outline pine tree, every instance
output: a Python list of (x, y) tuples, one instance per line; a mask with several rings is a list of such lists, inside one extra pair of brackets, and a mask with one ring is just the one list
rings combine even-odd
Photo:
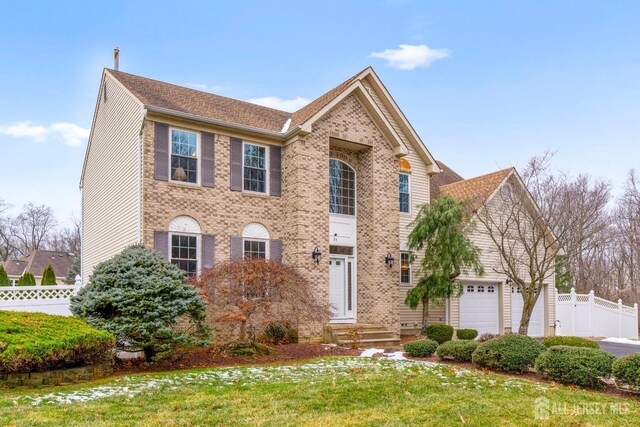
[(42, 278), (41, 285), (46, 286), (57, 285), (56, 275), (52, 266), (49, 264), (45, 269), (42, 275)]
[(71, 268), (70, 269), (65, 279), (65, 283), (69, 285), (74, 285), (76, 280), (76, 276), (80, 274), (81, 269), (80, 260), (81, 262), (80, 256), (76, 256)]
[(31, 272), (24, 272), (22, 276), (20, 277), (18, 281), (17, 286), (36, 286), (36, 282), (35, 277)]
[(3, 265), (0, 265), (0, 286), (11, 286), (11, 282), (9, 278)]
[(118, 337), (118, 346), (129, 351), (143, 351), (148, 362), (155, 361), (158, 353), (167, 353), (178, 346), (208, 344), (209, 330), (205, 322), (206, 314), (206, 306), (198, 290), (186, 284), (186, 274), (175, 265), (165, 262), (157, 251), (140, 245), (135, 245), (124, 249), (121, 253), (99, 264), (95, 268), (88, 284), (79, 291), (77, 295), (71, 298), (70, 312), (98, 328), (106, 330)]
[(415, 287), (408, 292), (405, 303), (415, 310), (421, 303), (423, 308), (422, 318), (423, 328), (426, 327), (429, 306), (430, 302), (438, 302), (448, 298), (457, 297), (462, 294), (462, 285), (457, 279), (463, 270), (472, 270), (479, 276), (484, 275), (484, 270), (480, 262), (480, 249), (466, 236), (472, 225), (469, 221), (470, 213), (463, 202), (446, 195), (437, 198), (430, 203), (422, 206), (416, 218), (412, 224), (413, 228), (408, 237), (408, 246), (411, 251), (410, 262), (414, 262), (415, 256), (413, 252), (425, 250), (418, 272), (420, 276)]

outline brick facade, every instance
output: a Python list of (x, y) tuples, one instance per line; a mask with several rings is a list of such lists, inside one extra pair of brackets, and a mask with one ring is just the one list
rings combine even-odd
[[(144, 244), (153, 247), (154, 231), (166, 231), (173, 218), (183, 215), (191, 216), (199, 223), (202, 233), (216, 236), (215, 258), (217, 262), (230, 258), (230, 237), (240, 236), (244, 227), (251, 222), (262, 223), (268, 230), (271, 238), (283, 241), (283, 262), (296, 266), (313, 283), (320, 298), (329, 302), (329, 158), (335, 157), (351, 165), (356, 172), (357, 245), (356, 249), (357, 299), (357, 322), (383, 324), (399, 335), (398, 278), (399, 272), (398, 263), (389, 269), (385, 264), (384, 257), (389, 251), (399, 260), (398, 166), (391, 147), (356, 96), (350, 95), (314, 124), (310, 133), (283, 146), (282, 151), (282, 197), (254, 195), (230, 190), (230, 137), (219, 131), (215, 132), (215, 187), (211, 188), (154, 180), (154, 127), (150, 117), (143, 128), (142, 229)], [(322, 330), (302, 330), (302, 338), (320, 341)], [(318, 265), (312, 260), (310, 254), (315, 246), (320, 246), (323, 255)], [(217, 339), (225, 339), (218, 324)], [(351, 150), (345, 141), (358, 144)], [(336, 144), (336, 136), (343, 142)]]

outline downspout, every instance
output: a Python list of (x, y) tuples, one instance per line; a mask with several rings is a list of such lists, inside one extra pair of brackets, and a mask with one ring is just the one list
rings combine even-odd
[(143, 132), (146, 118), (148, 111), (145, 107), (142, 113), (142, 116), (140, 126), (140, 131), (138, 137), (138, 146), (139, 150), (138, 161), (138, 170), (139, 174), (138, 181), (138, 243), (143, 244), (142, 219), (142, 207), (143, 169)]

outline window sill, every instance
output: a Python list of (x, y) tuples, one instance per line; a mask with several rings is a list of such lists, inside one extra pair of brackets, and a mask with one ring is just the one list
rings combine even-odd
[(254, 197), (262, 198), (266, 198), (271, 197), (270, 194), (266, 193), (253, 192), (244, 190), (241, 192), (243, 196)]
[(193, 183), (184, 183), (176, 181), (167, 181), (170, 186), (182, 188), (186, 188), (193, 189), (202, 190), (204, 187), (199, 184)]

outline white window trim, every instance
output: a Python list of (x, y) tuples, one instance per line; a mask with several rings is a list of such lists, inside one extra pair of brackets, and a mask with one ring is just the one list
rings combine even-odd
[(400, 284), (404, 286), (411, 286), (412, 284), (412, 265), (409, 261), (409, 282), (402, 282), (402, 254), (406, 254), (410, 257), (410, 252), (408, 251), (401, 251), (400, 262)]
[[(411, 175), (408, 173), (403, 172), (399, 172), (399, 175), (405, 175), (407, 176), (408, 186), (408, 194), (409, 198), (408, 205), (408, 212), (406, 212), (400, 211), (400, 214), (410, 216), (412, 213), (412, 205), (411, 201), (412, 201), (411, 180)], [(398, 198), (400, 194), (399, 188), (398, 186)], [(399, 206), (398, 207), (400, 210)]]
[[(250, 194), (265, 195), (270, 195), (270, 188), (269, 184), (270, 178), (270, 147), (269, 145), (252, 142), (243, 140), (242, 143), (242, 192)], [(245, 165), (244, 161), (245, 159), (245, 145), (250, 145), (257, 146), (265, 148), (265, 191), (261, 192), (246, 190), (244, 186), (245, 182), (245, 173), (244, 175)]]
[[(200, 132), (195, 131), (187, 129), (176, 127), (169, 127), (169, 140), (168, 142), (169, 146), (168, 148), (169, 152), (168, 161), (169, 181), (173, 183), (177, 183), (182, 185), (199, 186), (201, 185), (201, 147)], [(171, 159), (173, 155), (172, 150), (172, 133), (174, 130), (177, 131), (194, 134), (196, 135), (196, 144), (197, 162), (196, 171), (197, 177), (197, 181), (194, 183), (183, 181), (174, 180), (172, 177), (171, 168)]]
[(200, 276), (202, 270), (201, 265), (202, 260), (201, 251), (201, 234), (190, 233), (184, 232), (169, 232), (169, 262), (172, 262), (173, 259), (172, 254), (173, 245), (172, 244), (172, 238), (175, 234), (175, 236), (196, 236), (196, 277)]
[(249, 241), (250, 242), (264, 242), (265, 244), (265, 260), (269, 260), (270, 258), (270, 240), (266, 239), (254, 238), (247, 237), (242, 239), (242, 255), (244, 259), (246, 256), (244, 246), (245, 248), (245, 242)]
[(349, 163), (341, 159), (334, 157), (330, 157), (329, 161), (334, 160), (339, 161), (343, 163), (353, 170), (354, 176), (354, 215), (334, 213), (329, 212), (331, 216), (339, 217), (352, 218), (356, 218), (358, 213), (358, 192), (357, 188), (358, 182), (358, 178), (356, 169)]

